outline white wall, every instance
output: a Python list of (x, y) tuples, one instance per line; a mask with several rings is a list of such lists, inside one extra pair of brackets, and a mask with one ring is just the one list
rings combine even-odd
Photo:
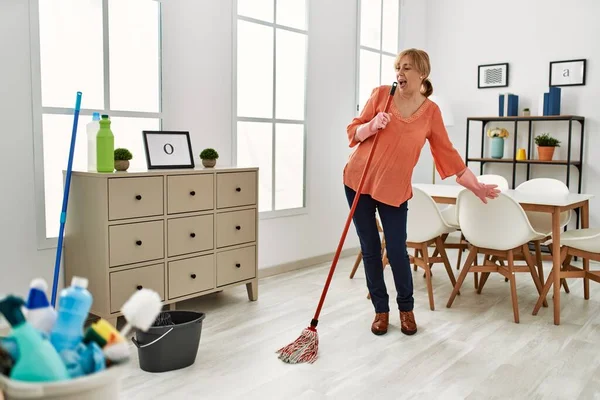
[[(600, 89), (599, 73), (600, 46), (594, 45), (594, 39), (600, 36), (600, 25), (596, 22), (600, 11), (600, 3), (596, 0), (575, 0), (568, 3), (558, 0), (507, 0), (501, 3), (483, 2), (479, 0), (429, 0), (427, 7), (427, 46), (433, 65), (432, 78), (435, 92), (446, 95), (452, 104), (456, 126), (449, 128), (453, 142), (464, 156), (465, 145), (466, 117), (471, 116), (497, 115), (498, 94), (509, 91), (519, 95), (520, 108), (529, 106), (533, 114), (538, 112), (538, 95), (548, 90), (549, 61), (588, 58), (587, 85), (562, 89), (563, 93), (561, 112), (565, 114), (577, 114), (586, 117), (582, 191), (600, 196), (599, 170), (593, 158), (598, 158), (600, 145), (599, 129)], [(498, 62), (510, 62), (510, 87), (496, 89), (477, 89), (477, 65)], [(555, 155), (555, 159), (566, 159), (567, 122), (545, 124), (537, 123), (534, 134), (547, 130), (564, 142)], [(550, 176), (565, 181), (567, 170), (563, 167), (533, 166), (531, 177)], [(591, 226), (600, 224), (600, 199), (591, 201), (590, 222)], [(510, 167), (490, 164), (483, 172), (501, 173), (510, 178)], [(577, 169), (571, 173), (571, 189), (576, 192)], [(512, 135), (504, 150), (512, 154)], [(480, 132), (480, 125), (472, 122), (472, 132)], [(525, 180), (525, 174), (517, 174), (517, 184)], [(519, 125), (519, 131), (526, 134), (527, 124)], [(473, 145), (476, 152), (481, 142), (476, 140)], [(527, 147), (525, 141), (519, 141), (518, 147)], [(474, 171), (479, 172), (479, 164), (472, 164)], [(573, 154), (578, 157), (578, 148), (575, 144)], [(573, 123), (576, 133), (579, 128), (578, 123)], [(513, 124), (502, 125), (512, 130)], [(576, 143), (579, 137), (577, 132), (574, 136)]]
[[(259, 268), (265, 268), (335, 252), (349, 209), (345, 199), (342, 183), (342, 170), (349, 153), (345, 128), (354, 116), (355, 92), (356, 28), (356, 7), (354, 1), (342, 0), (309, 0), (309, 37), (307, 93), (307, 199), (308, 213), (303, 215), (261, 220), (259, 226)], [(233, 22), (231, 1), (196, 0), (163, 1), (163, 49), (164, 53), (163, 80), (164, 128), (190, 130), (194, 154), (198, 154), (203, 147), (214, 146), (220, 154), (219, 165), (226, 165), (232, 161), (231, 129), (234, 116), (232, 104), (232, 26)], [(358, 246), (352, 228), (346, 240), (346, 248)], [(330, 163), (331, 167), (317, 166), (323, 162)]]

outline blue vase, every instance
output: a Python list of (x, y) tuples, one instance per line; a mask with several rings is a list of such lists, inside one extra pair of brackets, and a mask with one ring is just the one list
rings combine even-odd
[(504, 138), (495, 137), (491, 139), (491, 158), (498, 159), (502, 159), (504, 155)]

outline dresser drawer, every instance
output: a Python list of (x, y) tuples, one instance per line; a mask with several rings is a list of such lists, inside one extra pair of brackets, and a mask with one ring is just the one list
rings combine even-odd
[(196, 175), (183, 175), (169, 176), (167, 179), (167, 209), (168, 214), (208, 210), (213, 209), (214, 203), (214, 181), (213, 174), (198, 174)]
[(254, 208), (250, 210), (247, 210), (231, 212), (217, 213), (216, 232), (217, 247), (222, 247), (240, 244), (255, 241), (256, 237), (256, 212)]
[(111, 267), (128, 264), (159, 259), (164, 257), (164, 220), (156, 221), (109, 226), (109, 258)]
[(222, 286), (256, 277), (256, 247), (254, 246), (221, 252), (217, 254), (217, 286)]
[(208, 215), (169, 219), (167, 223), (168, 257), (203, 251), (214, 249), (214, 214)]
[(109, 220), (154, 216), (163, 214), (163, 177), (157, 177), (121, 178), (112, 178), (108, 179), (108, 216)]
[(249, 205), (255, 205), (257, 201), (256, 185), (257, 185), (257, 173), (253, 171), (251, 172), (221, 173), (217, 173), (217, 208), (224, 208)]
[(123, 305), (135, 291), (144, 288), (150, 289), (156, 291), (163, 302), (165, 298), (164, 263), (110, 273), (110, 307), (111, 313), (120, 311)]
[(208, 290), (214, 288), (215, 275), (214, 262), (214, 254), (209, 255), (168, 262), (168, 293), (169, 299), (172, 299)]

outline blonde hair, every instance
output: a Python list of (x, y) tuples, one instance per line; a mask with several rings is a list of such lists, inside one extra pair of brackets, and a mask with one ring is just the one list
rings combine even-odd
[(413, 65), (425, 78), (422, 85), (425, 89), (420, 92), (425, 96), (428, 97), (433, 94), (433, 85), (428, 77), (431, 71), (430, 59), (428, 53), (419, 49), (411, 48), (401, 51), (397, 56), (394, 62), (395, 69), (400, 69), (400, 61), (404, 56), (408, 56), (411, 60)]

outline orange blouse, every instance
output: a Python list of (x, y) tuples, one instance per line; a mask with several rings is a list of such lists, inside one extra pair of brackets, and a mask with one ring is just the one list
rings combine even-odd
[[(397, 206), (412, 198), (412, 174), (426, 140), (429, 142), (436, 168), (442, 179), (455, 175), (466, 168), (465, 163), (450, 141), (444, 125), (439, 107), (431, 99), (427, 99), (411, 117), (403, 118), (391, 99), (388, 111), (392, 116), (385, 129), (378, 131), (379, 139), (361, 193), (371, 195), (374, 199), (386, 204)], [(383, 112), (392, 86), (384, 85), (373, 90), (360, 116), (354, 118), (347, 128), (347, 133), (350, 147), (358, 146), (351, 155), (344, 169), (344, 184), (356, 191), (359, 183), (374, 140), (374, 135), (361, 143), (354, 139), (356, 129), (361, 125), (370, 121), (379, 112)]]

